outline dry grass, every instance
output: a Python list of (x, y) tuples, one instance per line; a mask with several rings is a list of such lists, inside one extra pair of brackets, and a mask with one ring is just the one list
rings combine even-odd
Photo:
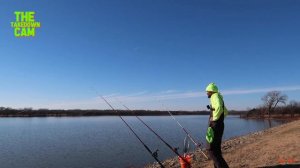
[[(228, 164), (230, 168), (235, 168), (272, 167), (300, 167), (300, 120), (298, 120), (262, 131), (257, 132), (247, 135), (240, 137), (230, 139), (223, 143), (222, 146), (223, 155)], [(213, 164), (211, 160), (207, 160), (201, 155), (199, 151), (194, 152), (194, 158), (192, 164), (192, 168), (213, 168)], [(172, 159), (167, 160), (163, 163), (166, 167), (173, 168), (179, 168), (180, 166), (176, 157)], [(160, 167), (156, 164), (145, 166), (148, 168)]]

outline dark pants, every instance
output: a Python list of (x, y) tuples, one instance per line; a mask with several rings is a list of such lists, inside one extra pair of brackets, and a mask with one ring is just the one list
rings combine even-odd
[(207, 145), (209, 145), (209, 150), (208, 150), (210, 157), (213, 161), (214, 163), (214, 167), (217, 168), (228, 168), (228, 166), (226, 162), (222, 156), (221, 145), (224, 128), (224, 123), (223, 121), (224, 119), (222, 115), (221, 119), (220, 119), (217, 121), (210, 122), (210, 128), (211, 126), (214, 132), (214, 138), (212, 143)]

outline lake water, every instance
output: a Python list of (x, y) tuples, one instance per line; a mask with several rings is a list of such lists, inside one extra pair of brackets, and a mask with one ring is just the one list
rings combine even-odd
[[(26, 118), (0, 118), (0, 158), (1, 168), (120, 168), (133, 166), (139, 167), (155, 161), (119, 118), (114, 116), (108, 117), (66, 117)], [(180, 147), (179, 152), (181, 152), (183, 141), (185, 134), (178, 125), (174, 122), (170, 116), (146, 116), (141, 118), (170, 144), (174, 147)], [(283, 123), (283, 121), (246, 120), (233, 116), (228, 116), (225, 120), (225, 130), (223, 139), (227, 139), (236, 136), (245, 134), (278, 125)], [(163, 160), (167, 158), (175, 156), (163, 143), (158, 140), (156, 136), (152, 133), (135, 118), (136, 117), (124, 117), (137, 133), (153, 151), (159, 148), (159, 159)], [(208, 116), (174, 116), (180, 121), (182, 125), (188, 129), (195, 138), (204, 142), (204, 138), (207, 127)]]

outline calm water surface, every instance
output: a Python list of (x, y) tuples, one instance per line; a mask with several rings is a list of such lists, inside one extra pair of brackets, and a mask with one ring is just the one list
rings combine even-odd
[[(51, 117), (46, 118), (0, 118), (0, 158), (1, 168), (120, 168), (133, 166), (140, 167), (148, 163), (155, 162), (149, 154), (118, 117), (63, 117), (59, 118)], [(183, 140), (185, 135), (178, 125), (168, 116), (147, 116), (141, 118), (155, 130), (169, 143), (173, 146), (182, 148)], [(225, 121), (225, 130), (223, 139), (227, 139), (236, 136), (241, 135), (275, 126), (284, 123), (281, 121), (247, 120), (232, 116), (228, 116)], [(137, 133), (153, 151), (159, 148), (159, 158), (162, 160), (175, 155), (149, 131), (134, 117), (124, 117)], [(191, 133), (197, 140), (204, 142), (204, 137), (207, 126), (208, 116), (175, 116)]]

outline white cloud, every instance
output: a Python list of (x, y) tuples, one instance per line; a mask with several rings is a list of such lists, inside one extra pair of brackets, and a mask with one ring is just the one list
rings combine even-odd
[[(116, 108), (123, 108), (120, 104), (129, 104), (133, 107), (143, 104), (146, 109), (153, 109), (153, 107), (149, 107), (159, 103), (160, 105), (159, 101), (169, 100), (170, 101), (190, 99), (206, 97), (206, 92), (196, 92), (189, 91), (185, 92), (181, 92), (173, 90), (164, 91), (155, 93), (150, 93), (146, 91), (143, 91), (135, 93), (124, 95), (117, 93), (106, 95), (103, 96)], [(67, 101), (62, 101), (54, 103), (50, 103), (41, 107), (30, 106), (36, 108), (47, 108), (54, 109), (52, 108), (59, 109), (57, 108), (66, 109), (73, 109), (77, 108), (84, 109), (110, 109), (101, 98), (98, 96), (93, 98), (85, 100)], [(240, 89), (224, 90), (220, 92), (224, 95), (243, 95), (248, 94), (263, 93), (274, 90), (283, 91), (295, 91), (300, 90), (300, 86), (283, 86), (281, 87), (260, 88), (256, 89)], [(146, 106), (144, 105), (149, 104), (151, 106)]]
[(293, 91), (300, 90), (300, 86), (284, 86), (282, 87), (272, 87), (268, 88), (252, 89), (236, 90), (226, 90), (221, 93), (224, 95), (228, 95), (241, 94), (245, 94), (262, 93), (276, 90), (279, 91)]
[(163, 94), (169, 94), (178, 92), (180, 91), (174, 90), (167, 90), (165, 91), (160, 92)]
[[(136, 103), (149, 102), (157, 102), (157, 103), (162, 100), (167, 100), (186, 99), (197, 98), (206, 97), (206, 93), (204, 92), (181, 92), (175, 91), (170, 92), (170, 90), (156, 93), (132, 96), (135, 94), (127, 95), (119, 95), (115, 97), (110, 97), (110, 101), (118, 103), (116, 99), (121, 101), (126, 104), (126, 103), (130, 103), (132, 104)], [(224, 95), (243, 95), (248, 94), (263, 93), (274, 90), (283, 91), (293, 91), (300, 90), (300, 86), (284, 86), (282, 87), (274, 87), (266, 88), (250, 89), (224, 90), (220, 92)]]
[[(207, 93), (203, 92), (183, 92), (177, 93), (179, 92), (175, 92), (165, 91), (167, 92), (162, 92), (144, 95), (131, 96), (129, 95), (123, 95), (115, 96), (119, 99), (126, 102), (138, 102), (151, 101), (164, 100), (181, 99), (194, 98), (205, 97)], [(247, 94), (262, 93), (274, 90), (283, 91), (291, 91), (300, 90), (300, 86), (284, 86), (282, 87), (272, 87), (268, 88), (252, 89), (247, 89), (231, 90), (227, 90), (222, 91), (220, 92), (224, 95), (242, 95)]]

